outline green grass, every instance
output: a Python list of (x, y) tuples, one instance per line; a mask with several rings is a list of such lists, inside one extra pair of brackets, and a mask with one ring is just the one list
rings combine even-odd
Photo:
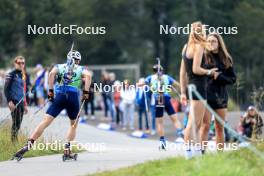
[[(185, 160), (183, 157), (171, 158), (163, 160), (153, 161), (147, 162), (143, 164), (139, 164), (134, 166), (121, 169), (114, 171), (99, 173), (93, 176), (155, 176), (259, 176), (264, 175), (264, 161), (254, 154), (247, 149), (241, 149), (241, 150), (216, 154), (208, 154), (204, 156), (198, 158), (194, 158), (190, 160)], [(259, 150), (264, 151), (264, 144), (258, 144), (257, 147)]]
[[(16, 143), (12, 143), (10, 139), (10, 125), (0, 126), (0, 161), (5, 161), (10, 159), (17, 150), (24, 146), (27, 140), (28, 135), (24, 133), (20, 133), (18, 137), (18, 141)], [(47, 150), (32, 150), (28, 152), (23, 156), (28, 157), (32, 157), (48, 155), (57, 154), (62, 154), (63, 152), (63, 150), (53, 150), (49, 147), (47, 147)], [(44, 143), (44, 139), (42, 138), (37, 141), (37, 145), (39, 143)], [(79, 152), (76, 148), (73, 147), (73, 151), (74, 153)]]

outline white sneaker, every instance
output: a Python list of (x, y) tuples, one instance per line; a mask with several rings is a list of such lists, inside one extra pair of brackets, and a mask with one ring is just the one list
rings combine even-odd
[(95, 116), (93, 114), (91, 117), (91, 120), (95, 120)]
[(156, 133), (155, 129), (154, 131), (153, 129), (151, 132), (151, 135), (155, 135)]
[(193, 156), (192, 150), (185, 150), (185, 159), (188, 160), (192, 158)]

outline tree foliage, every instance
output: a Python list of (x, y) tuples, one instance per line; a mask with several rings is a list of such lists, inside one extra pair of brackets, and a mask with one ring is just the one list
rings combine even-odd
[[(263, 19), (264, 15), (264, 0), (258, 0), (253, 1), (247, 0), (214, 0), (216, 1), (202, 0), (198, 1), (194, 0), (166, 0), (162, 1), (142, 0), (132, 0), (128, 1), (120, 0), (80, 0), (76, 1), (72, 0), (63, 0), (59, 1), (47, 0), (32, 1), (22, 0), (0, 0), (0, 57), (1, 67), (7, 66), (11, 58), (19, 54), (23, 54), (27, 59), (27, 63), (32, 66), (38, 63), (49, 65), (56, 62), (63, 62), (70, 47), (73, 40), (82, 54), (84, 64), (105, 64), (128, 63), (140, 63), (143, 75), (145, 75), (150, 72), (151, 66), (156, 62), (155, 57), (160, 57), (166, 71), (178, 79), (179, 75), (179, 69), (182, 48), (187, 39), (187, 35), (159, 35), (159, 25), (180, 26), (184, 26), (198, 20), (211, 26), (238, 26), (238, 35), (229, 35), (223, 36), (226, 42), (228, 48), (234, 60), (234, 65), (237, 72), (244, 73), (243, 82), (244, 82), (243, 89), (238, 91), (241, 103), (250, 100), (250, 92), (255, 88), (263, 85), (264, 67), (264, 62), (262, 58), (264, 45)], [(27, 25), (48, 26), (54, 26), (55, 23), (65, 26), (72, 24), (76, 24), (79, 26), (106, 26), (106, 35), (27, 35)], [(232, 94), (235, 99), (237, 93), (235, 87)]]

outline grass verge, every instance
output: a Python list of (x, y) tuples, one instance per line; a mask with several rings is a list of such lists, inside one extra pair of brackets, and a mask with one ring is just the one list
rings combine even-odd
[[(8, 125), (3, 125), (5, 126), (0, 126), (0, 161), (4, 161), (8, 160), (12, 157), (15, 152), (25, 145), (26, 141), (27, 141), (28, 135), (24, 133), (20, 133), (18, 137), (18, 141), (16, 143), (12, 143), (10, 139), (11, 139), (10, 134), (10, 126)], [(63, 149), (53, 150), (45, 144), (43, 137), (37, 141), (37, 145), (39, 143), (43, 143), (45, 148), (45, 150), (32, 150), (28, 152), (23, 156), (25, 157), (34, 157), (48, 155), (57, 154), (61, 154), (63, 153)], [(75, 153), (82, 152), (76, 148), (73, 147), (73, 152)], [(47, 151), (46, 149), (47, 147)]]
[[(171, 158), (163, 160), (152, 161), (130, 167), (124, 168), (118, 170), (106, 172), (95, 174), (93, 176), (151, 176), (258, 176), (263, 175), (264, 171), (263, 163), (264, 161), (258, 156), (247, 149), (244, 148), (237, 151), (229, 152), (214, 154), (208, 154), (203, 156), (199, 158), (194, 158), (190, 160), (185, 160), (183, 157)], [(264, 144), (263, 143), (259, 144), (256, 144), (256, 146), (260, 151), (264, 152)]]

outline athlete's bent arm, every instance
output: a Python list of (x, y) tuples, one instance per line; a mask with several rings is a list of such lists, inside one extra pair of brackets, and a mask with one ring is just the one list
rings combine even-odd
[(48, 80), (49, 89), (53, 89), (55, 80), (55, 77), (58, 71), (56, 67), (52, 67), (54, 68), (50, 71), (49, 75)]
[(85, 84), (84, 85), (84, 89), (85, 91), (89, 91), (91, 84), (91, 75), (88, 70), (84, 70), (82, 73), (82, 76)]

